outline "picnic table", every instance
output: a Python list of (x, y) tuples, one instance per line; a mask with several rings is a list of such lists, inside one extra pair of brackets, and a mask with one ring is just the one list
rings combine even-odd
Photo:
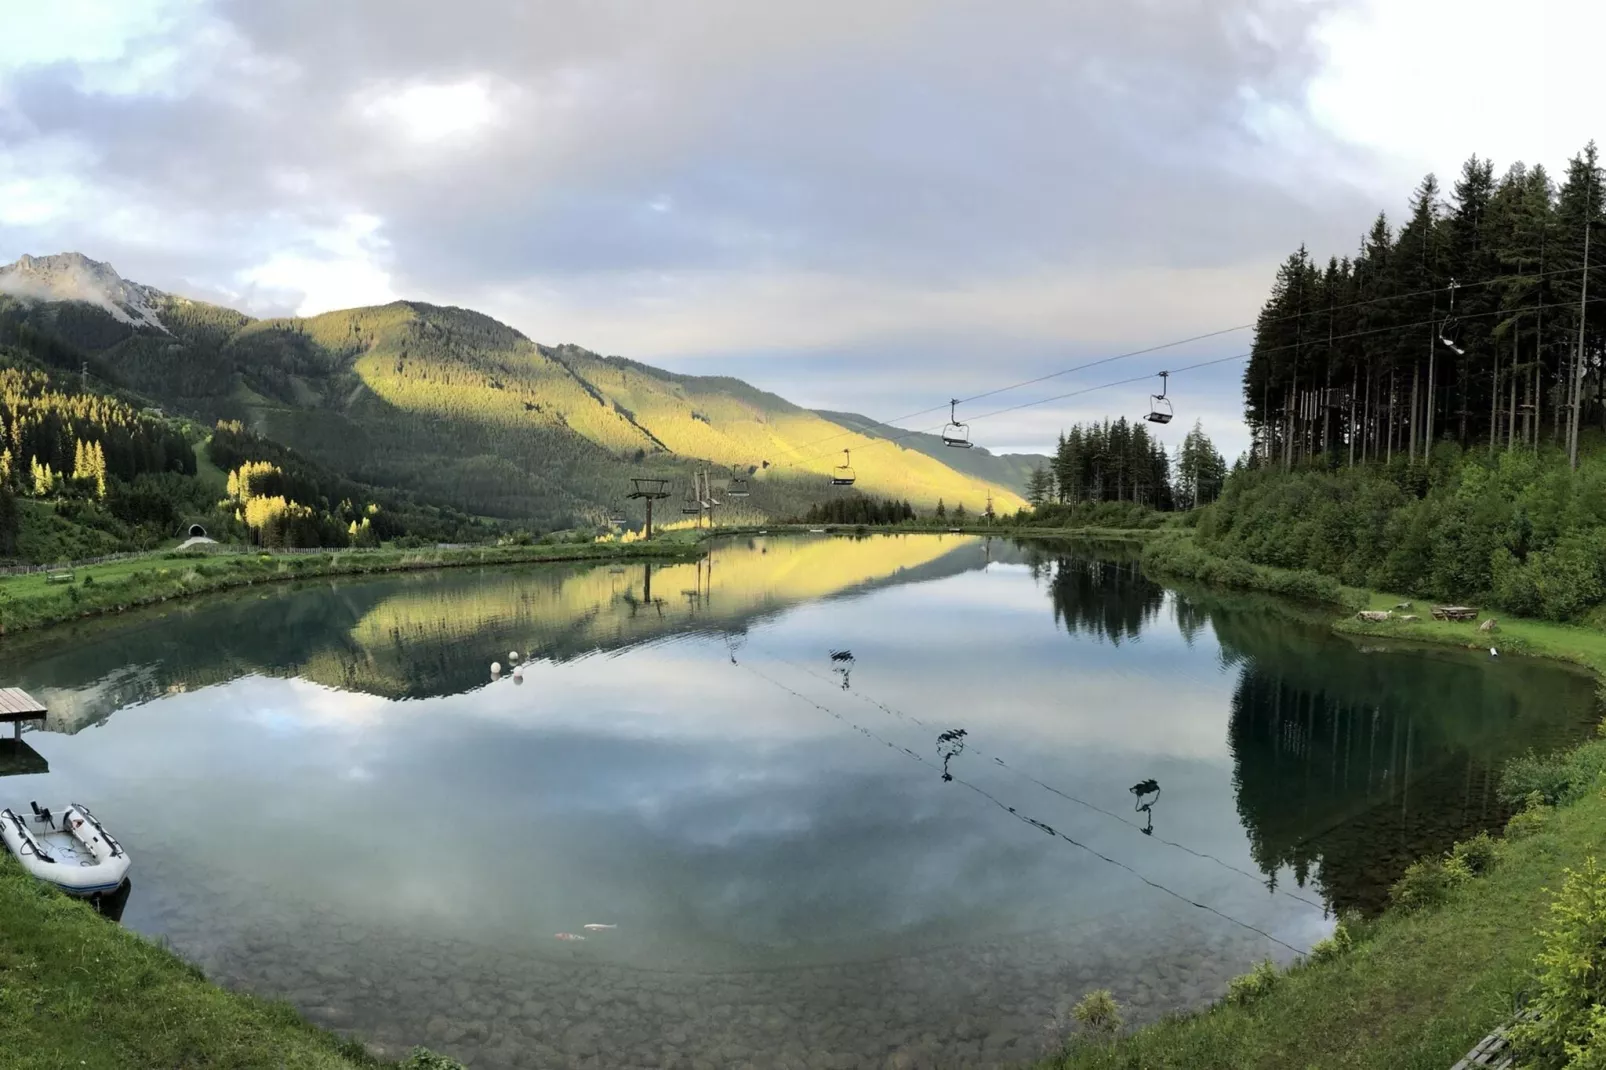
[(1458, 606), (1439, 606), (1432, 609), (1432, 615), (1435, 620), (1456, 621), (1472, 621), (1476, 619), (1478, 610), (1472, 607)]

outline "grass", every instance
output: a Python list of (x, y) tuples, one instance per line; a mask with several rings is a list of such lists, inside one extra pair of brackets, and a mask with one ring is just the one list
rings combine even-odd
[[(1354, 949), (1327, 962), (1296, 964), (1256, 999), (1240, 1004), (1221, 1002), (1199, 1013), (1169, 1018), (1109, 1044), (1086, 1046), (1042, 1065), (1067, 1070), (1249, 1070), (1293, 1067), (1395, 1070), (1445, 1070), (1489, 1032), (1511, 1017), (1519, 996), (1531, 989), (1541, 940), (1538, 930), (1564, 869), (1579, 867), (1606, 843), (1606, 796), (1597, 780), (1569, 805), (1546, 811), (1536, 833), (1500, 842), (1494, 872), (1451, 890), (1445, 906), (1410, 912), (1394, 910), (1365, 925)], [(1397, 612), (1419, 614), (1418, 621), (1363, 622), (1353, 614), (1360, 609), (1390, 610), (1409, 600), (1391, 593), (1333, 586), (1311, 592), (1345, 613), (1332, 626), (1340, 633), (1428, 642), (1570, 661), (1606, 675), (1606, 633), (1594, 628), (1499, 616), (1493, 632), (1478, 631), (1488, 612), (1469, 622), (1434, 621), (1427, 602)], [(1264, 591), (1300, 587), (1299, 573), (1216, 557), (1182, 534), (1148, 544), (1144, 563), (1158, 570)], [(1604, 747), (1606, 743), (1591, 742), (1574, 754)]]
[(1445, 906), (1411, 913), (1391, 912), (1363, 927), (1354, 949), (1330, 961), (1293, 967), (1256, 1000), (1244, 1005), (1219, 1004), (1203, 1012), (1160, 1022), (1102, 1049), (1072, 1054), (1043, 1065), (1068, 1070), (1166, 1070), (1284, 1070), (1289, 1067), (1394, 1070), (1446, 1070), (1490, 1030), (1511, 1016), (1516, 999), (1531, 986), (1545, 908), (1566, 867), (1578, 867), (1606, 841), (1606, 800), (1597, 789), (1572, 805), (1551, 812), (1537, 834), (1501, 843), (1493, 872), (1452, 890)]
[(48, 583), (43, 572), (0, 577), (0, 636), (74, 619), (110, 613), (234, 587), (312, 577), (496, 564), (651, 558), (679, 559), (695, 552), (696, 536), (675, 534), (651, 542), (617, 543), (560, 543), (444, 550), (339, 550), (309, 554), (161, 552), (123, 561), (76, 567), (72, 584)]
[[(1414, 602), (1412, 609), (1398, 611), (1402, 614), (1416, 614), (1424, 619), (1416, 621), (1392, 620), (1374, 623), (1349, 618), (1336, 622), (1335, 630), (1349, 634), (1392, 637), (1482, 649), (1494, 646), (1502, 655), (1522, 655), (1570, 661), (1587, 667), (1606, 677), (1606, 632), (1589, 627), (1505, 616), (1496, 612), (1479, 612), (1477, 620), (1469, 622), (1436, 621), (1431, 618), (1432, 602)], [(1405, 597), (1383, 592), (1367, 592), (1364, 609), (1389, 610), (1412, 600)], [(1479, 632), (1480, 623), (1492, 618), (1497, 621), (1491, 632)]]
[(10, 856), (0, 852), (0, 1023), (0, 1063), (10, 1070), (57, 1070), (64, 1067), (106, 1068), (159, 1067), (169, 1070), (204, 1067), (341, 1069), (384, 1066), (355, 1044), (306, 1023), (290, 1006), (223, 990), (167, 950), (95, 914), (87, 904), (67, 898), (27, 875)]

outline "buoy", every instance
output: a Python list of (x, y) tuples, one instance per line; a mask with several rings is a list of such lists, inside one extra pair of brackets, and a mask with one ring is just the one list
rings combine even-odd
[(1497, 648), (1491, 647), (1489, 652), (1490, 652), (1491, 657), (1497, 657), (1498, 655)]
[(517, 662), (520, 656), (517, 651), (510, 651), (508, 655), (510, 663)]
[(494, 677), (500, 675), (501, 671), (501, 666), (499, 662), (492, 661), (490, 668), (491, 673)]
[(521, 672), (515, 671), (512, 678), (516, 685), (521, 685), (523, 682), (523, 677)]

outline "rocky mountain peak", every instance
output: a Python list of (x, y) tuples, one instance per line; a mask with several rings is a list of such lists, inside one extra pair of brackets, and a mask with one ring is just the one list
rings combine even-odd
[(0, 267), (0, 292), (29, 301), (80, 301), (100, 307), (118, 321), (137, 327), (146, 327), (166, 331), (156, 311), (168, 296), (163, 292), (123, 279), (110, 264), (93, 260), (76, 251), (44, 256), (23, 255), (14, 263)]

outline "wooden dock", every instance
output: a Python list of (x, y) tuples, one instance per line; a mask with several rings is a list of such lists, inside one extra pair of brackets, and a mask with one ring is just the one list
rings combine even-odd
[(20, 739), (23, 721), (44, 721), (48, 712), (45, 706), (26, 692), (18, 688), (0, 688), (0, 723), (10, 722), (13, 726), (12, 739)]

